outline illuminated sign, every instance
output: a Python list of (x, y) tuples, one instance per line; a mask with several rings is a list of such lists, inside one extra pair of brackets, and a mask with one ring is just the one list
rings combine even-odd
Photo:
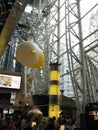
[(21, 76), (11, 75), (0, 74), (0, 88), (4, 88), (13, 89), (20, 89), (21, 83)]

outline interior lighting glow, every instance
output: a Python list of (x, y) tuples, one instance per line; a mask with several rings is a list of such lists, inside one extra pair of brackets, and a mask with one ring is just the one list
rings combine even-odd
[(32, 9), (32, 6), (28, 4), (25, 9), (25, 12), (30, 13), (31, 13)]

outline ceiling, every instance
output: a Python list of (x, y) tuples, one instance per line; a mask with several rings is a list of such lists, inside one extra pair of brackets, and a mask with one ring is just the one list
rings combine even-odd
[(0, 33), (1, 31), (0, 38), (0, 45), (1, 43), (0, 48), (0, 56), (2, 56), (7, 44), (9, 43), (7, 42), (9, 42), (12, 35), (15, 30), (20, 18), (21, 18), (21, 17), (23, 13), (25, 8), (29, 1), (27, 0), (21, 0), (17, 1), (19, 0), (13, 1), (15, 0), (9, 0), (5, 1), (1, 0), (1, 14), (0, 19), (1, 23), (0, 24)]
[[(0, 57), (2, 56), (6, 46), (10, 40), (12, 35), (16, 28), (19, 23), (19, 26), (24, 26), (20, 24), (19, 21), (20, 20), (25, 9), (27, 5), (28, 4), (33, 6), (31, 7), (37, 7), (39, 4), (39, 0), (15, 0), (17, 1), (13, 0), (1, 0), (1, 4), (0, 8), (1, 12), (0, 19), (0, 44), (1, 44), (0, 47)], [(41, 4), (40, 8), (43, 10), (46, 4), (46, 2), (44, 2), (44, 0), (40, 1), (40, 6)]]
[[(11, 37), (17, 26), (18, 24), (20, 27), (24, 26), (23, 23), (19, 23), (19, 21), (22, 15), (27, 4), (32, 4), (34, 8), (35, 7), (38, 7), (39, 3), (39, 0), (16, 0), (14, 3), (14, 0), (0, 0), (1, 4), (0, 9), (1, 13), (0, 18), (0, 34), (1, 32), (0, 37), (0, 55), (1, 57)], [(86, 43), (84, 46), (84, 50), (87, 57), (88, 58), (95, 64), (98, 69), (98, 37), (97, 39), (98, 31), (98, 27), (94, 32), (90, 33), (90, 35), (81, 40), (84, 42), (87, 42), (88, 38), (88, 37), (92, 36), (92, 37), (91, 39), (90, 37), (90, 41), (89, 45), (86, 46)], [(40, 7), (45, 17), (46, 15), (47, 17), (47, 12), (45, 16), (45, 11), (47, 11), (46, 4), (45, 0), (40, 0), (40, 2), (42, 2)], [(96, 40), (95, 37), (95, 33), (96, 35)], [(50, 7), (52, 5), (51, 3)], [(18, 34), (19, 36), (19, 31)], [(47, 7), (49, 7), (48, 5)], [(27, 27), (26, 25), (25, 27)], [(35, 27), (34, 29), (36, 29)], [(73, 57), (75, 57), (74, 55)], [(42, 31), (41, 32), (42, 34)], [(91, 40), (92, 39), (92, 42)]]
[(14, 0), (11, 1), (7, 0), (1, 0), (1, 4), (0, 8), (1, 12), (0, 17), (0, 34), (3, 28), (7, 18), (10, 12), (10, 10), (11, 10), (14, 3)]
[[(15, 0), (17, 1), (13, 0), (0, 0), (0, 12), (1, 10), (0, 19), (0, 33), (1, 33), (7, 19), (12, 10), (14, 10), (13, 5), (14, 7), (17, 3), (18, 7), (20, 3), (20, 5), (23, 4), (26, 6), (26, 4), (29, 4), (35, 6), (33, 7), (37, 7), (39, 2), (39, 0), (26, 0), (28, 1), (20, 0)], [(41, 6), (42, 4), (41, 8), (45, 8), (43, 7), (47, 4), (44, 4), (47, 2), (43, 2), (46, 0), (41, 0)]]

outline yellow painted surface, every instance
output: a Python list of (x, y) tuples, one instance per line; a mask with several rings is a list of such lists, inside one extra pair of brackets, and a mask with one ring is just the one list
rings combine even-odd
[(50, 80), (60, 80), (60, 72), (56, 70), (54, 70), (50, 72)]
[(49, 116), (50, 118), (55, 117), (57, 118), (55, 119), (59, 118), (60, 110), (60, 106), (58, 105), (49, 105)]
[(58, 85), (50, 85), (49, 94), (52, 95), (60, 95), (60, 86)]
[(32, 68), (37, 68), (41, 67), (44, 68), (44, 55), (41, 51), (41, 54), (40, 54), (38, 62), (34, 65), (33, 64)]

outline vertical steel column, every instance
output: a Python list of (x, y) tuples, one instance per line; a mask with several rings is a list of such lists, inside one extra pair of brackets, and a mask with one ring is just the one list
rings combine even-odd
[(80, 41), (79, 45), (80, 49), (80, 53), (81, 67), (81, 87), (83, 87), (83, 96), (82, 103), (83, 101), (82, 106), (84, 112), (85, 106), (87, 103), (87, 93), (86, 89), (87, 91), (86, 84), (86, 71), (85, 58), (84, 52), (82, 38), (83, 40), (82, 35), (82, 30), (81, 21), (80, 17), (81, 19), (80, 6), (80, 0), (76, 0), (77, 2), (77, 6), (78, 16), (79, 24), (78, 22), (79, 34), (79, 41)]
[(58, 54), (57, 60), (59, 64), (60, 60), (60, 56), (59, 58), (60, 54), (60, 0), (58, 0), (58, 24), (57, 28), (58, 30), (57, 35), (58, 39), (57, 40), (57, 56)]
[(66, 7), (65, 11), (66, 19), (65, 18), (65, 23), (67, 31), (65, 36), (66, 42), (67, 55), (68, 59), (69, 71), (72, 82), (73, 90), (75, 95), (75, 99), (77, 110), (78, 111), (82, 110), (81, 109), (79, 100), (78, 96), (79, 97), (77, 85), (76, 81), (75, 72), (70, 70), (74, 70), (74, 61), (72, 55), (72, 44), (71, 31), (72, 29), (71, 28), (70, 21), (71, 23), (70, 14), (70, 0), (67, 0), (65, 3), (65, 9)]
[(60, 88), (59, 83), (60, 77), (59, 64), (57, 63), (50, 63), (50, 83), (49, 98), (49, 116), (50, 118), (54, 117), (59, 118), (60, 107), (59, 103), (60, 105)]

